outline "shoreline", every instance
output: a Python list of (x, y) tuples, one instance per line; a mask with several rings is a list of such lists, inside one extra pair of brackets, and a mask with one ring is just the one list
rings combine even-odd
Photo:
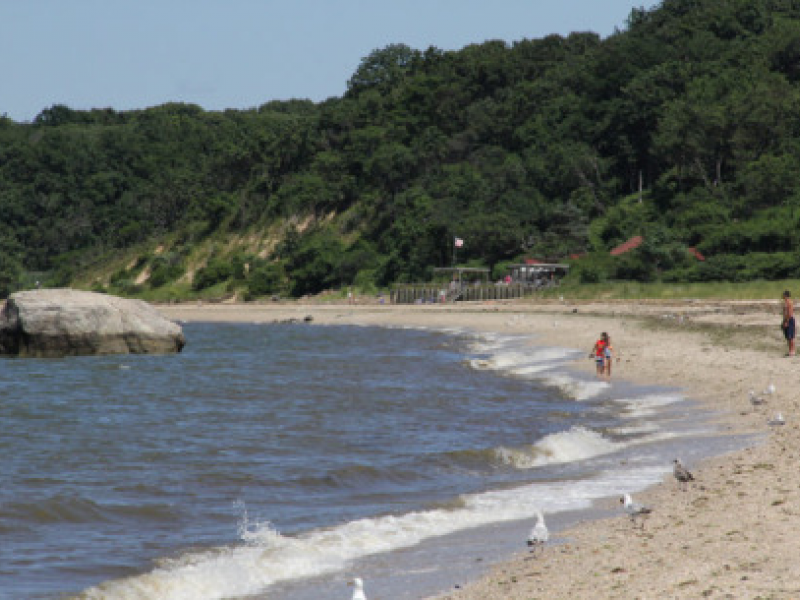
[[(619, 516), (583, 523), (558, 535), (570, 541), (549, 547), (533, 563), (523, 551), (458, 589), (435, 597), (456, 600), (602, 597), (607, 598), (800, 597), (800, 578), (794, 565), (795, 538), (800, 526), (800, 487), (794, 480), (793, 460), (800, 454), (800, 427), (797, 423), (799, 393), (794, 390), (794, 370), (800, 369), (799, 359), (782, 358), (785, 346), (777, 326), (780, 308), (777, 302), (508, 302), (487, 304), (443, 305), (193, 304), (156, 306), (167, 317), (187, 321), (267, 322), (311, 319), (312, 323), (352, 325), (455, 327), (535, 336), (543, 344), (589, 350), (600, 331), (607, 330), (622, 360), (614, 363), (614, 378), (640, 383), (678, 387), (700, 405), (715, 412), (721, 430), (737, 434), (765, 433), (762, 443), (690, 466), (697, 480), (686, 492), (680, 492), (671, 476), (635, 498), (655, 509), (644, 532), (635, 531), (612, 499), (598, 507), (617, 510)], [(760, 391), (773, 381), (778, 391), (764, 406), (755, 408), (748, 402), (748, 389)], [(772, 430), (766, 423), (776, 410), (783, 413), (787, 425)], [(591, 372), (594, 366), (584, 359), (575, 367)]]

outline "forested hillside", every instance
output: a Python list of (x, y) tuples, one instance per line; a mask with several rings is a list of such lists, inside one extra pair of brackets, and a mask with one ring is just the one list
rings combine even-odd
[[(459, 263), (495, 268), (524, 257), (553, 260), (574, 258), (574, 273), (585, 282), (609, 278), (680, 281), (780, 278), (800, 274), (800, 0), (666, 0), (651, 10), (633, 10), (625, 27), (605, 40), (587, 32), (507, 43), (490, 41), (454, 51), (418, 50), (397, 43), (364, 57), (344, 96), (316, 104), (308, 101), (269, 102), (255, 109), (207, 112), (194, 105), (172, 104), (137, 111), (78, 111), (59, 105), (43, 110), (31, 124), (0, 118), (0, 291), (5, 293), (39, 279), (51, 286), (78, 282), (119, 293), (198, 293), (208, 289), (240, 290), (248, 298), (278, 293), (298, 296), (344, 285), (371, 286), (426, 279), (432, 267), (450, 265), (455, 235), (466, 241), (458, 253)], [(636, 235), (645, 237), (638, 250), (613, 258), (608, 250)], [(698, 261), (688, 248), (695, 247), (707, 260)]]

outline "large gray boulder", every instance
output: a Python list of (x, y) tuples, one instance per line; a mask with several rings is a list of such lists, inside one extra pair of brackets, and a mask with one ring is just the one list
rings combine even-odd
[(13, 293), (8, 299), (0, 312), (0, 354), (33, 357), (51, 357), (76, 355), (146, 353), (164, 353), (179, 352), (186, 343), (180, 326), (164, 317), (145, 301), (125, 299), (109, 295), (68, 289), (43, 289)]

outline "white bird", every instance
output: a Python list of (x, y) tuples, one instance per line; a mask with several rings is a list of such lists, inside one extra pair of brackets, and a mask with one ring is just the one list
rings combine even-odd
[(768, 423), (771, 426), (775, 427), (784, 425), (785, 423), (784, 417), (783, 417), (781, 412), (777, 412), (774, 416)]
[(775, 383), (771, 382), (768, 386), (762, 393), (766, 395), (774, 395), (776, 392), (776, 388)]
[(549, 542), (549, 533), (543, 515), (540, 511), (536, 511), (536, 521), (528, 536), (527, 544), (531, 549), (531, 551), (535, 556), (537, 549), (543, 549), (545, 543)]
[(350, 581), (348, 585), (353, 585), (355, 588), (351, 600), (367, 600), (363, 587), (363, 580), (357, 577)]
[[(623, 505), (626, 512), (630, 517), (632, 522), (635, 525), (637, 517), (646, 515), (651, 513), (653, 511), (649, 507), (633, 502), (632, 497), (627, 493), (619, 500)], [(645, 527), (643, 521), (641, 527)]]
[(764, 398), (756, 395), (755, 391), (751, 389), (749, 392), (749, 397), (750, 401), (753, 406), (759, 406), (767, 401)]
[(679, 459), (675, 458), (673, 462), (674, 463), (673, 472), (675, 478), (678, 482), (679, 486), (683, 489), (685, 489), (685, 484), (690, 481), (694, 481), (694, 478), (691, 472), (683, 466)]

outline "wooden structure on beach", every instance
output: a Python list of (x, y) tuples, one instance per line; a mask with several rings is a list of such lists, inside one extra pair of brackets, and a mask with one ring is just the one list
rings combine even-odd
[(434, 268), (434, 281), (426, 283), (404, 284), (397, 284), (392, 287), (391, 298), (391, 303), (406, 304), (444, 303), (464, 299), (467, 290), (490, 287), (489, 278), (489, 268), (450, 267), (452, 268)]
[(509, 265), (509, 273), (503, 280), (493, 283), (489, 281), (489, 269), (458, 267), (434, 269), (435, 282), (408, 284), (396, 284), (391, 290), (391, 302), (399, 304), (430, 304), (463, 301), (505, 300), (526, 297), (539, 290), (557, 286), (570, 267), (566, 264), (527, 262), (526, 263)]
[(557, 286), (569, 269), (569, 265), (557, 263), (542, 263), (531, 261), (526, 263), (509, 265), (509, 273), (503, 280), (493, 283), (489, 281), (489, 269), (460, 267), (434, 269), (434, 281), (429, 283), (397, 284), (391, 288), (391, 302), (397, 304), (430, 304), (466, 301), (502, 300), (520, 298), (532, 295), (535, 291)]
[(511, 278), (511, 282), (530, 286), (536, 289), (542, 289), (558, 286), (561, 279), (565, 277), (569, 270), (569, 265), (561, 263), (546, 263), (530, 260), (524, 263), (508, 265), (508, 267)]
[(391, 302), (395, 304), (430, 304), (463, 301), (473, 301), (500, 300), (521, 298), (532, 294), (534, 290), (529, 286), (518, 284), (489, 284), (467, 285), (454, 294), (450, 294), (449, 290), (444, 286), (431, 283), (424, 284), (396, 284), (391, 291)]

